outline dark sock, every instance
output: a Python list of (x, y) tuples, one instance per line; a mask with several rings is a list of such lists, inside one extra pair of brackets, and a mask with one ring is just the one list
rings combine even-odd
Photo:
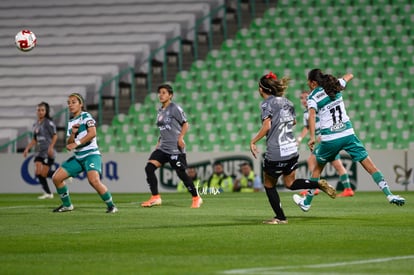
[(38, 177), (39, 183), (40, 183), (42, 187), (45, 192), (45, 193), (50, 194), (51, 194), (51, 192), (48, 185), (47, 180), (45, 177), (39, 176)]
[(275, 219), (276, 218), (280, 220), (286, 220), (286, 217), (281, 206), (280, 198), (278, 193), (276, 189), (276, 187), (270, 188), (265, 187), (266, 194), (268, 198), (270, 204), (273, 210), (276, 215)]
[(147, 182), (151, 191), (152, 195), (157, 195), (159, 194), (158, 189), (158, 185), (157, 178), (155, 174), (155, 170), (158, 168), (153, 164), (151, 163), (147, 163), (145, 170), (147, 178)]
[(319, 188), (319, 185), (317, 181), (312, 181), (308, 179), (296, 179), (292, 184), (289, 189), (291, 190), (306, 189), (314, 189)]
[(197, 190), (194, 185), (193, 181), (188, 176), (185, 170), (177, 169), (176, 172), (178, 176), (183, 182), (186, 187), (193, 197), (199, 196), (198, 195)]
[(52, 170), (50, 168), (47, 174), (47, 177), (49, 178), (53, 178), (52, 177), (56, 170)]

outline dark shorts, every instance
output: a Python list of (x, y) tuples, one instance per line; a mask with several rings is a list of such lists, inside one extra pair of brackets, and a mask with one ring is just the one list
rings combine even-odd
[(36, 156), (34, 160), (34, 162), (41, 162), (41, 163), (50, 167), (51, 166), (54, 164), (54, 160), (56, 159), (50, 158), (45, 158), (37, 156)]
[(183, 170), (187, 169), (186, 153), (180, 154), (170, 154), (166, 153), (159, 149), (158, 149), (154, 151), (153, 151), (149, 158), (149, 160), (155, 160), (161, 163), (161, 165), (166, 164), (164, 163), (170, 162), (169, 163), (173, 169), (178, 170)]
[(272, 177), (277, 179), (282, 175), (288, 175), (298, 168), (298, 160), (299, 156), (297, 156), (285, 161), (270, 161), (266, 159), (264, 160), (263, 165), (263, 171), (268, 175)]

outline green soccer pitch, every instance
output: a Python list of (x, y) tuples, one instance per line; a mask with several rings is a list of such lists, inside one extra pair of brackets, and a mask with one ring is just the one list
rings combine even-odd
[(224, 274), (413, 274), (414, 266), (414, 192), (394, 192), (406, 197), (406, 206), (400, 207), (389, 204), (382, 193), (378, 192), (356, 192), (355, 197), (331, 199), (324, 193), (317, 195), (309, 212), (304, 213), (294, 204), (292, 198), (293, 192), (282, 192), (281, 199), (290, 224), (284, 225), (264, 225), (261, 220), (272, 218), (273, 213), (268, 203), (265, 193), (236, 193), (204, 196), (204, 203), (200, 209), (190, 209), (191, 199), (190, 194), (162, 193), (163, 205), (151, 208), (141, 208), (139, 202), (148, 199), (149, 194), (112, 194), (119, 210), (116, 214), (105, 214), (106, 207), (97, 194), (70, 194), (76, 210), (65, 213), (52, 213), (52, 209), (61, 204), (57, 196), (51, 200), (38, 200), (35, 194), (0, 194), (0, 274)]

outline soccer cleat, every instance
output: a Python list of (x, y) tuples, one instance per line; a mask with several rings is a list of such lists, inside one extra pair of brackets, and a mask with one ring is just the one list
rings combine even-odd
[(75, 207), (71, 204), (70, 206), (66, 206), (62, 205), (53, 210), (53, 212), (68, 212), (73, 210), (74, 208)]
[(262, 223), (265, 224), (288, 224), (288, 221), (286, 220), (280, 220), (276, 218), (274, 218), (272, 219), (263, 221)]
[(300, 207), (302, 211), (306, 212), (310, 210), (311, 205), (305, 205), (304, 202), (306, 198), (304, 197), (302, 197), (296, 194), (294, 194), (293, 197), (294, 202)]
[(158, 206), (162, 204), (162, 201), (160, 195), (152, 195), (150, 199), (149, 200), (142, 203), (141, 204), (142, 207), (147, 207)]
[[(299, 195), (306, 196), (308, 192), (308, 190), (305, 190), (299, 193), (301, 194)], [(314, 193), (312, 194), (317, 195), (318, 195), (320, 191), (319, 189), (315, 189)]]
[(322, 179), (318, 181), (319, 188), (329, 196), (334, 199), (336, 198), (336, 191), (326, 180)]
[(114, 205), (112, 206), (107, 208), (106, 214), (107, 213), (114, 213), (118, 212), (118, 210), (116, 206)]
[(354, 196), (354, 190), (353, 192), (352, 188), (345, 188), (342, 193), (338, 194), (337, 193), (337, 197), (350, 197)]
[(191, 208), (200, 208), (200, 207), (203, 202), (202, 198), (199, 196), (194, 197), (192, 199), (192, 203)]
[(403, 206), (405, 204), (405, 200), (404, 198), (399, 196), (400, 195), (388, 195), (387, 197), (388, 201), (392, 204), (394, 204), (398, 206)]
[(38, 199), (53, 199), (54, 195), (52, 194), (44, 193), (44, 194), (38, 197)]

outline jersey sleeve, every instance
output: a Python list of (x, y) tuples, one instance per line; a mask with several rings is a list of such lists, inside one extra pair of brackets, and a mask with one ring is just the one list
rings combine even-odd
[(187, 122), (187, 118), (185, 113), (183, 109), (179, 105), (175, 105), (175, 108), (173, 110), (173, 114), (172, 114), (175, 119), (181, 124), (179, 125), (185, 124), (183, 123)]
[(52, 136), (56, 134), (57, 132), (55, 123), (53, 121), (49, 120), (47, 125), (46, 126), (47, 131), (50, 136)]
[(86, 113), (84, 118), (83, 119), (84, 123), (86, 127), (87, 128), (96, 127), (96, 123), (95, 119), (90, 115), (92, 114)]
[(347, 82), (342, 78), (338, 79), (338, 81), (339, 81), (341, 86), (344, 87), (346, 87)]
[(268, 118), (272, 118), (273, 117), (273, 113), (271, 108), (268, 102), (264, 102), (264, 104), (263, 102), (261, 106), (262, 112), (261, 117), (262, 121), (263, 121)]
[(307, 101), (308, 110), (313, 109), (315, 109), (317, 111), (318, 109), (316, 101), (311, 98), (310, 97)]

